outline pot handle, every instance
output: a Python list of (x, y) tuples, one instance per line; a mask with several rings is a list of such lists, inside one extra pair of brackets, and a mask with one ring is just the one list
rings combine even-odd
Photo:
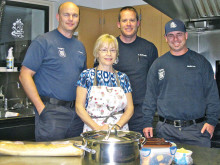
[(117, 125), (117, 124), (112, 125), (114, 124), (109, 124), (109, 126), (107, 134), (104, 139), (104, 140), (108, 140), (111, 133), (111, 131), (113, 128), (115, 132), (115, 136), (118, 136), (117, 127), (116, 129)]
[(108, 140), (111, 132), (112, 128), (116, 126), (115, 125), (109, 124), (109, 128), (108, 129), (107, 134), (104, 139), (104, 140)]
[(73, 144), (74, 146), (83, 150), (92, 154), (95, 154), (97, 152), (93, 149), (87, 148), (87, 147), (83, 145), (79, 145)]
[(141, 137), (140, 141), (142, 146), (146, 143), (147, 139), (148, 138), (142, 137)]
[(83, 150), (92, 154), (95, 154), (96, 152), (96, 150), (88, 148), (87, 146), (87, 142), (85, 141), (84, 140), (85, 144), (83, 145), (79, 145), (73, 144), (74, 146)]

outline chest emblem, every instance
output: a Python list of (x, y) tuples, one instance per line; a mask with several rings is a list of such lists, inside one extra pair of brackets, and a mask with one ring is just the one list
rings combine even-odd
[(63, 58), (67, 56), (66, 55), (64, 48), (58, 48), (58, 52), (59, 56)]
[(163, 69), (159, 69), (158, 72), (159, 80), (163, 80), (165, 76), (165, 70)]

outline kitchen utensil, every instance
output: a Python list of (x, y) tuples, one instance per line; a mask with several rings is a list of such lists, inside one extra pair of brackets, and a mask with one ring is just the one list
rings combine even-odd
[(140, 133), (132, 131), (125, 131), (117, 130), (116, 124), (112, 126), (110, 126), (108, 131), (90, 131), (82, 133), (81, 136), (83, 137), (83, 141), (84, 145), (80, 147), (81, 149), (85, 148), (85, 151), (89, 151), (90, 152), (85, 152), (83, 162), (83, 164), (121, 164), (133, 164), (135, 165), (140, 163), (139, 153), (139, 149), (140, 149), (142, 144), (139, 140), (144, 139)]

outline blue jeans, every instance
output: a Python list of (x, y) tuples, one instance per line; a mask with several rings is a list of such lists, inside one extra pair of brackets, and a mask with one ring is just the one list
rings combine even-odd
[(75, 107), (72, 108), (68, 106), (63, 106), (51, 104), (47, 102), (45, 104), (45, 108), (40, 115), (38, 113), (35, 108), (35, 140), (38, 141), (51, 141), (69, 138), (78, 136), (82, 133), (83, 129), (83, 123), (81, 119), (79, 118), (74, 109)]

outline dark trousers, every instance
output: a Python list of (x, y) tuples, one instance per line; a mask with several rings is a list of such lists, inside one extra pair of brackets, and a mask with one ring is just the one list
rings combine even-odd
[(163, 138), (168, 141), (170, 141), (176, 143), (181, 143), (190, 145), (194, 145), (206, 147), (211, 147), (210, 135), (207, 130), (202, 135), (201, 130), (205, 122), (195, 124), (185, 127), (177, 128), (179, 127), (174, 127), (173, 125), (167, 124), (163, 122), (160, 121), (157, 123), (156, 130), (157, 137), (162, 138)]
[(132, 117), (131, 118), (128, 123), (129, 126), (129, 130), (132, 131), (138, 132), (142, 134), (144, 137), (143, 130), (143, 115), (142, 108), (142, 104), (134, 104), (134, 113)]
[(78, 136), (82, 133), (83, 129), (83, 123), (81, 119), (78, 116), (75, 111), (75, 107), (57, 105), (51, 104), (47, 102), (45, 102), (45, 108), (40, 115), (38, 113), (35, 108), (35, 140), (38, 141), (51, 141), (69, 138)]

